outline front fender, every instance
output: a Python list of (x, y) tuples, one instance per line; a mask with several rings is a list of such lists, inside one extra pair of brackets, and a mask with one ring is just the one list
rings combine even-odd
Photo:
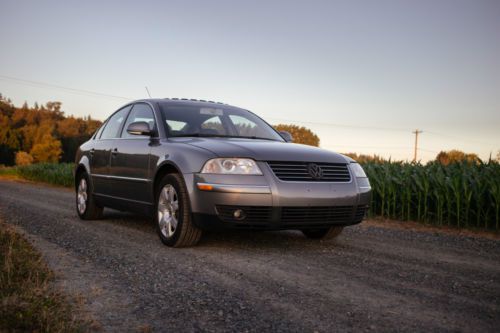
[(76, 184), (76, 176), (79, 171), (83, 169), (89, 176), (89, 180), (91, 184), (92, 188), (93, 186), (92, 179), (91, 175), (90, 162), (89, 158), (87, 156), (83, 155), (78, 161), (75, 165), (75, 167), (73, 171), (73, 175), (75, 184)]

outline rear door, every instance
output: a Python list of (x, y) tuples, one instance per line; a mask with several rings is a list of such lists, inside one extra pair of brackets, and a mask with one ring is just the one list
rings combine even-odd
[(91, 159), (90, 163), (91, 167), (92, 180), (94, 188), (94, 193), (100, 195), (111, 195), (111, 183), (109, 179), (109, 167), (112, 147), (115, 146), (114, 142), (119, 136), (127, 115), (131, 108), (131, 106), (126, 106), (113, 114), (107, 121), (99, 137), (96, 136), (94, 147), (90, 152)]
[(121, 131), (120, 139), (114, 141), (114, 145), (111, 152), (111, 159), (109, 173), (112, 186), (113, 196), (139, 204), (149, 205), (153, 202), (151, 194), (150, 187), (151, 182), (149, 173), (149, 169), (151, 146), (154, 140), (150, 136), (129, 134), (126, 130), (131, 123), (141, 121), (148, 123), (151, 130), (157, 133), (156, 126), (157, 126), (152, 108), (148, 103), (136, 103), (133, 107)]

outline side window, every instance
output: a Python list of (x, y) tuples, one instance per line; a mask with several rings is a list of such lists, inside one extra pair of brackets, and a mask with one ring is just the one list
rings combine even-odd
[(106, 125), (106, 122), (104, 122), (98, 130), (94, 136), (94, 139), (97, 140), (99, 139)]
[(101, 135), (101, 139), (117, 138), (119, 134), (118, 132), (125, 119), (126, 116), (131, 107), (132, 106), (127, 106), (114, 114), (114, 115), (109, 118), (103, 131)]
[(209, 134), (218, 135), (216, 134), (222, 135), (226, 134), (226, 132), (221, 121), (219, 116), (215, 116), (208, 119), (201, 124), (200, 133), (203, 134)]
[(146, 137), (148, 136), (133, 135), (128, 133), (126, 129), (131, 123), (135, 122), (139, 122), (139, 121), (148, 123), (151, 130), (155, 129), (155, 121), (153, 111), (149, 105), (143, 103), (139, 103), (134, 105), (132, 110), (129, 115), (123, 128), (121, 138), (129, 138)]

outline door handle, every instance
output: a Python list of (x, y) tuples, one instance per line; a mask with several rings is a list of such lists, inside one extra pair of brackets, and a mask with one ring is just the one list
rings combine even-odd
[(115, 157), (118, 152), (118, 149), (116, 148), (114, 148), (111, 153), (113, 158), (114, 157)]
[(89, 155), (92, 157), (94, 155), (95, 149), (93, 148), (89, 151)]

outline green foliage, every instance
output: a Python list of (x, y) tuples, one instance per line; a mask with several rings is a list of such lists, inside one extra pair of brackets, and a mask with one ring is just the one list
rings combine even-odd
[(2, 165), (0, 165), (0, 176), (17, 176), (17, 169), (14, 167), (6, 167)]
[(500, 200), (500, 164), (494, 161), (486, 163), (481, 162), (471, 163), (467, 161), (445, 165), (435, 161), (424, 165), (417, 163), (389, 162), (369, 162), (362, 164), (372, 184), (373, 194), (370, 214), (393, 219), (408, 220), (413, 220), (440, 225), (450, 225), (460, 227), (472, 227), (476, 228), (500, 230), (499, 220)]
[(23, 178), (34, 181), (46, 182), (46, 183), (68, 187), (73, 187), (73, 173), (74, 164), (70, 163), (40, 163), (29, 165), (16, 167), (17, 174)]

